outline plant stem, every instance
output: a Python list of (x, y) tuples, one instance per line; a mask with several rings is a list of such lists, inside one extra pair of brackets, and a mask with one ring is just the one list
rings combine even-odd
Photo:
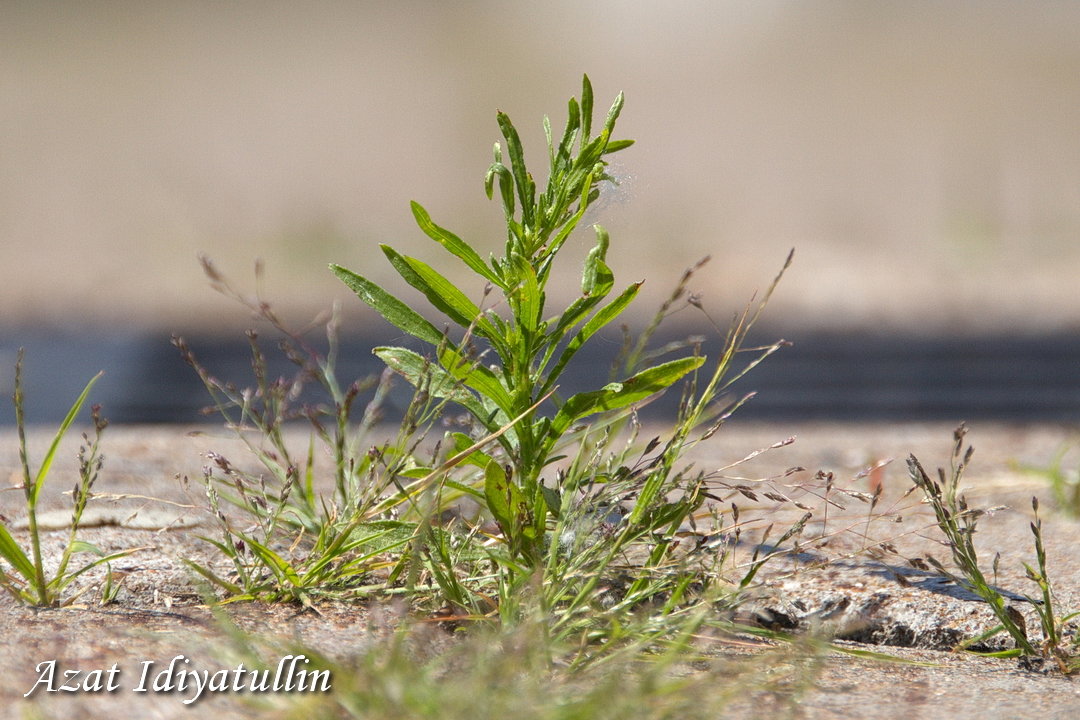
[(23, 477), (23, 488), (27, 500), (28, 518), (28, 531), (30, 535), (35, 574), (34, 586), (39, 604), (44, 605), (50, 604), (43, 567), (38, 526), (36, 515), (36, 493), (34, 492), (36, 479), (32, 477), (29, 468), (25, 430), (24, 399), (22, 388), (22, 367), (24, 351), (21, 347), (18, 352), (15, 370), (15, 386), (14, 401)]

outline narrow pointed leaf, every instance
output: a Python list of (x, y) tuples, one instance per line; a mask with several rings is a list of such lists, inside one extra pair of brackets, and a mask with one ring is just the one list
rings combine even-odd
[(556, 174), (564, 173), (570, 164), (570, 158), (574, 142), (578, 135), (578, 130), (581, 122), (580, 117), (581, 111), (576, 100), (571, 98), (568, 104), (568, 121), (552, 165), (553, 176), (551, 180), (551, 187), (555, 184)]
[[(481, 450), (472, 450), (461, 462), (475, 466), (484, 469), (492, 460), (491, 456)], [(474, 439), (460, 432), (456, 432), (451, 434), (454, 442), (454, 454), (463, 452), (471, 448), (475, 443)]]
[(492, 401), (502, 410), (509, 415), (513, 408), (511, 397), (498, 378), (490, 369), (484, 366), (477, 361), (464, 358), (454, 349), (444, 345), (440, 346), (439, 359), (443, 367), (455, 378), (465, 385), (475, 390)]
[(489, 168), (485, 181), (485, 190), (489, 200), (492, 198), (494, 182), (497, 177), (500, 193), (507, 221), (512, 221), (515, 209), (513, 178), (508, 168), (500, 162), (496, 161)]
[(462, 327), (468, 327), (480, 313), (479, 308), (443, 276), (422, 261), (402, 255), (388, 246), (382, 244), (381, 248), (394, 267), (406, 282), (424, 294), (434, 306)]
[(582, 135), (584, 140), (588, 141), (590, 136), (594, 102), (593, 89), (587, 74), (583, 76), (582, 87), (581, 107), (582, 125)]
[(589, 197), (594, 183), (593, 176), (590, 172), (586, 177), (582, 185), (583, 188), (577, 210), (565, 223), (549, 244), (547, 264), (549, 263), (568, 238), (583, 217), (589, 206), (590, 201)]
[(477, 305), (447, 279), (427, 264), (417, 259), (401, 255), (388, 246), (381, 247), (393, 266), (408, 283), (423, 293), (434, 306), (463, 328), (475, 327), (477, 333), (491, 340), (501, 354), (505, 349), (502, 345), (500, 335), (487, 317), (483, 315)]
[(610, 154), (628, 148), (634, 144), (634, 140), (625, 139), (621, 140), (609, 141), (605, 149), (605, 154)]
[(407, 305), (374, 283), (359, 275), (338, 265), (331, 264), (330, 268), (362, 301), (381, 315), (386, 320), (408, 334), (435, 345), (439, 345), (444, 339), (443, 335), (428, 321), (413, 310)]
[(614, 277), (605, 260), (608, 243), (608, 234), (601, 227), (596, 226), (597, 244), (589, 253), (585, 262), (582, 277), (582, 296), (575, 300), (557, 320), (555, 330), (550, 334), (555, 341), (544, 359), (544, 365), (555, 350), (554, 343), (558, 343), (569, 329), (575, 325), (610, 293), (614, 283)]
[(522, 216), (522, 224), (526, 226), (532, 226), (534, 221), (535, 187), (526, 169), (523, 148), (518, 134), (509, 117), (505, 113), (499, 112), (496, 117), (507, 143), (507, 150), (510, 161), (510, 168), (515, 181), (521, 206)]
[[(181, 558), (181, 562), (210, 582), (224, 589), (234, 596), (238, 596), (243, 594), (243, 587), (222, 578), (208, 568), (198, 564), (186, 558)], [(215, 543), (223, 553), (226, 549), (219, 543)]]
[(426, 234), (460, 259), (475, 272), (499, 287), (504, 287), (501, 278), (489, 267), (475, 250), (467, 243), (454, 234), (434, 223), (425, 209), (418, 203), (412, 202), (411, 207), (418, 226)]
[(424, 389), (436, 397), (451, 400), (463, 406), (483, 422), (487, 421), (485, 409), (478, 399), (459, 382), (443, 369), (410, 350), (398, 347), (377, 347), (372, 352), (381, 359), (392, 369), (400, 374), (415, 387)]
[[(597, 305), (605, 298), (594, 294), (593, 296), (583, 296), (576, 299), (562, 314), (549, 319), (549, 324), (557, 321), (555, 328), (550, 335), (553, 339), (553, 343), (559, 342), (569, 329), (575, 325)], [(553, 354), (555, 349), (554, 345), (549, 351), (548, 355)]]
[(622, 408), (642, 400), (668, 387), (690, 372), (701, 366), (706, 359), (702, 356), (679, 359), (658, 365), (638, 373), (622, 382), (612, 383), (598, 391), (580, 393), (571, 397), (559, 411), (552, 423), (551, 436), (558, 438), (575, 422), (594, 413)]
[(244, 536), (244, 541), (252, 551), (263, 563), (277, 575), (280, 580), (285, 581), (295, 587), (300, 587), (304, 584), (300, 576), (292, 565), (280, 555), (269, 548), (250, 537)]
[(540, 287), (536, 273), (530, 263), (520, 255), (514, 255), (512, 259), (514, 271), (519, 283), (511, 290), (511, 296), (516, 306), (514, 314), (528, 333), (534, 333), (537, 328), (542, 310), (543, 300), (543, 293)]
[(513, 541), (521, 524), (521, 520), (526, 512), (526, 506), (523, 495), (517, 486), (507, 478), (505, 470), (493, 459), (488, 465), (485, 472), (485, 498), (490, 511), (509, 541)]
[(75, 552), (92, 552), (100, 556), (73, 572), (60, 575), (54, 578), (50, 586), (58, 593), (83, 574), (96, 567), (107, 564), (136, 552), (137, 548), (118, 551), (109, 554), (85, 542), (83, 546)]
[(618, 317), (635, 298), (643, 282), (638, 282), (629, 286), (617, 297), (598, 311), (573, 337), (561, 354), (555, 366), (548, 376), (553, 379), (559, 377), (568, 363), (580, 349), (593, 335)]
[(561, 517), (562, 499), (559, 490), (542, 485), (538, 486), (543, 494), (544, 501), (551, 515), (557, 519)]
[(609, 140), (608, 131), (605, 129), (602, 133), (587, 144), (582, 150), (574, 164), (575, 171), (582, 173), (588, 173), (592, 171), (600, 160), (604, 152), (604, 150)]
[(35, 505), (39, 494), (50, 469), (59, 445), (66, 432), (82, 407), (92, 387), (104, 373), (99, 371), (87, 384), (68, 412), (58, 429), (56, 434), (49, 448), (35, 477), (29, 500), (31, 506)]
[(584, 295), (593, 295), (599, 286), (607, 290), (601, 289), (601, 294), (606, 294), (613, 283), (613, 275), (610, 269), (606, 264), (606, 254), (610, 241), (609, 235), (605, 229), (598, 225), (594, 228), (597, 235), (597, 243), (587, 256), (583, 271), (581, 288)]
[(34, 581), (36, 574), (33, 564), (2, 523), (0, 523), (0, 554), (29, 584)]
[(604, 126), (604, 131), (609, 135), (613, 130), (617, 119), (620, 114), (625, 102), (624, 94), (620, 92), (614, 101), (609, 111)]
[[(549, 154), (549, 168), (555, 168), (555, 153), (552, 132), (550, 119), (545, 115), (542, 123), (545, 135), (546, 143)], [(541, 203), (543, 202), (543, 198), (541, 198)]]

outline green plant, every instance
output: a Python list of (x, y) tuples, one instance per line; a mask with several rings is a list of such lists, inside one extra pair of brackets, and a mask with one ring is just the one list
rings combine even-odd
[(1024, 567), (1028, 576), (1040, 589), (1039, 598), (1026, 597), (1039, 617), (1043, 640), (1039, 645), (1029, 639), (1023, 616), (986, 578), (979, 564), (974, 539), (977, 523), (985, 511), (969, 508), (964, 496), (958, 492), (963, 474), (973, 455), (973, 447), (963, 448), (967, 428), (962, 425), (955, 431), (950, 474), (939, 468), (937, 481), (930, 478), (913, 454), (908, 460), (909, 474), (916, 487), (920, 489), (934, 511), (937, 525), (944, 535), (960, 575), (945, 568), (942, 563), (931, 556), (926, 558), (937, 570), (957, 583), (969, 589), (989, 604), (1000, 625), (985, 635), (992, 635), (1003, 630), (1015, 640), (1016, 649), (999, 654), (1052, 659), (1064, 673), (1080, 671), (1080, 660), (1075, 647), (1069, 648), (1063, 638), (1063, 626), (1080, 613), (1072, 613), (1063, 617), (1056, 616), (1054, 597), (1046, 565), (1046, 555), (1043, 543), (1041, 520), (1038, 515), (1039, 504), (1037, 498), (1031, 499), (1035, 517), (1031, 525), (1035, 545), (1037, 570), (1025, 562)]
[[(805, 518), (786, 530), (771, 550), (736, 566), (732, 548), (752, 520), (730, 501), (735, 494), (757, 500), (750, 488), (681, 462), (686, 449), (713, 436), (747, 397), (730, 397), (730, 385), (784, 343), (759, 347), (741, 364), (738, 353), (784, 270), (760, 300), (736, 316), (713, 367), (706, 373), (698, 337), (650, 350), (652, 334), (669, 314), (701, 302), (686, 289), (701, 263), (687, 270), (638, 341), (628, 341), (617, 365), (621, 380), (567, 397), (558, 393), (565, 371), (586, 342), (622, 315), (640, 290), (638, 281), (618, 293), (606, 258), (611, 239), (601, 227), (584, 263), (580, 296), (557, 313), (549, 309), (546, 290), (557, 254), (607, 183), (606, 156), (631, 144), (611, 137), (624, 101), (618, 96), (597, 136), (592, 135), (592, 87), (585, 77), (580, 101), (570, 99), (568, 124), (556, 146), (546, 119), (549, 156), (548, 188), (538, 194), (515, 129), (506, 114), (498, 113), (509, 165), (498, 143), (484, 186), (490, 199), (498, 185), (506, 228), (505, 255), (485, 261), (471, 245), (439, 225), (415, 202), (411, 209), (422, 231), (470, 268), (484, 288), (477, 303), (429, 264), (382, 247), (393, 268), (457, 328), (443, 331), (379, 285), (338, 265), (331, 268), (360, 298), (398, 328), (430, 345), (428, 356), (399, 346), (373, 349), (388, 367), (380, 382), (340, 391), (336, 378), (336, 313), (327, 324), (328, 353), (322, 355), (284, 325), (264, 300), (241, 297), (205, 258), (203, 265), (215, 288), (240, 301), (283, 336), (281, 348), (297, 369), (292, 377), (272, 378), (255, 334), (250, 334), (255, 386), (245, 390), (212, 377), (180, 338), (175, 341), (214, 399), (216, 409), (243, 439), (259, 464), (255, 471), (212, 454), (202, 480), (222, 535), (209, 541), (231, 562), (231, 574), (192, 562), (189, 566), (233, 600), (293, 600), (308, 604), (320, 599), (405, 594), (417, 607), (462, 621), (499, 619), (508, 629), (526, 623), (543, 630), (549, 661), (565, 647), (577, 648), (574, 664), (587, 664), (628, 645), (684, 642), (721, 609), (732, 606), (777, 547), (800, 534)], [(413, 386), (413, 397), (395, 439), (364, 449), (391, 378), (399, 374)], [(684, 379), (680, 408), (670, 431), (640, 445), (637, 408)], [(287, 423), (298, 418), (312, 423), (304, 454), (293, 452)], [(316, 439), (331, 458), (332, 487), (320, 481)], [(438, 419), (451, 427), (433, 449), (423, 440)], [(366, 386), (375, 396), (356, 422), (355, 400)], [(305, 400), (305, 384), (318, 387), (330, 402), (314, 405)], [(466, 500), (480, 506), (478, 515), (465, 510)], [(680, 349), (687, 356), (661, 361)], [(765, 491), (775, 503), (788, 498)]]
[[(250, 299), (235, 290), (208, 258), (202, 257), (203, 268), (216, 290), (240, 302), (279, 334), (278, 347), (294, 368), (293, 375), (273, 378), (257, 332), (248, 332), (255, 386), (245, 389), (212, 376), (182, 337), (173, 340), (185, 361), (198, 373), (221, 416), (258, 462), (256, 469), (234, 464), (222, 454), (211, 453), (202, 478), (211, 511), (221, 531), (220, 539), (205, 538), (231, 561), (234, 579), (227, 579), (207, 565), (186, 561), (190, 568), (228, 594), (230, 600), (294, 600), (307, 604), (317, 598), (367, 595), (369, 574), (386, 564), (384, 554), (410, 540), (413, 526), (391, 517), (399, 502), (388, 496), (398, 475), (412, 472), (419, 428), (431, 422), (437, 407), (417, 397), (409, 408), (396, 440), (371, 447), (364, 445), (372, 429), (382, 418), (382, 406), (391, 381), (388, 372), (379, 380), (356, 380), (343, 389), (337, 378), (338, 320), (336, 311), (324, 322), (328, 351), (320, 352), (300, 333), (288, 328), (263, 298)], [(330, 461), (331, 487), (318, 482), (316, 445)], [(299, 455), (289, 424), (300, 420), (311, 429)], [(357, 423), (353, 418), (359, 396), (368, 391), (374, 393)], [(312, 383), (322, 392), (317, 402), (305, 391)], [(230, 508), (240, 511), (240, 521), (226, 511)]]
[[(374, 283), (337, 265), (331, 268), (364, 301), (394, 325), (436, 348), (433, 362), (402, 347), (377, 347), (374, 353), (418, 387), (429, 384), (431, 392), (462, 405), (486, 431), (493, 432), (515, 418), (524, 417), (499, 438), (507, 463), (483, 455), (473, 459), (485, 472), (484, 492), (477, 496), (497, 520), (512, 561), (536, 568), (543, 553), (547, 518), (561, 507), (558, 491), (544, 485), (541, 476), (558, 442), (575, 423), (590, 415), (631, 405), (669, 386), (702, 363), (703, 357), (684, 358), (650, 368), (624, 381), (563, 400), (553, 417), (528, 410), (558, 389), (558, 381), (570, 360), (590, 337), (620, 315), (637, 293), (641, 283), (632, 284), (601, 308), (615, 285), (606, 261), (608, 233), (597, 227), (597, 242), (584, 267), (581, 297), (562, 313), (548, 315), (545, 289), (557, 254), (600, 191), (600, 184), (611, 180), (603, 157), (632, 144), (610, 138), (624, 101), (618, 96), (597, 138), (591, 137), (592, 89), (586, 77), (580, 105), (571, 99), (567, 126), (558, 145), (554, 146), (549, 123), (545, 123), (549, 146), (550, 174), (546, 191), (537, 196), (535, 181), (525, 167), (523, 150), (515, 128), (503, 112), (497, 118), (506, 140), (510, 168), (503, 164), (501, 145), (495, 145), (495, 159), (484, 183), (490, 198), (497, 180), (508, 230), (504, 257), (485, 261), (468, 243), (433, 222), (424, 207), (414, 202), (411, 209), (420, 228), (473, 271), (488, 286), (482, 304), (493, 288), (500, 292), (509, 317), (478, 304), (430, 265), (382, 245), (383, 252), (397, 272), (463, 332), (455, 340)], [(476, 338), (487, 347), (477, 349)]]
[[(129, 554), (130, 550), (107, 554), (92, 544), (77, 538), (79, 524), (103, 464), (103, 458), (99, 451), (100, 438), (107, 423), (101, 416), (97, 405), (92, 408), (93, 440), (84, 434), (78, 458), (80, 479), (72, 491), (73, 510), (68, 539), (55, 570), (50, 571), (42, 553), (40, 532), (37, 519), (37, 511), (40, 498), (61, 441), (76, 418), (100, 373), (89, 381), (62, 421), (36, 473), (31, 472), (28, 458), (22, 377), (23, 352), (21, 348), (16, 362), (14, 401), (22, 474), (22, 488), (26, 504), (30, 552), (29, 556), (16, 541), (6, 526), (0, 522), (0, 556), (9, 563), (10, 569), (0, 571), (0, 585), (18, 601), (40, 606), (56, 606), (73, 602), (79, 595), (64, 598), (64, 592), (73, 581), (88, 570)], [(69, 567), (73, 554), (89, 551), (98, 557), (72, 571)]]
[[(554, 610), (567, 627), (592, 626), (599, 592), (627, 612), (655, 598), (668, 615), (689, 595), (705, 594), (712, 576), (674, 553), (677, 532), (710, 498), (708, 475), (677, 466), (687, 447), (714, 434), (740, 400), (723, 412), (714, 403), (736, 379), (783, 344), (770, 345), (738, 372), (733, 372), (735, 356), (780, 276), (757, 306), (736, 318), (715, 368), (702, 379), (696, 374), (706, 360), (693, 342), (688, 356), (654, 364), (640, 342), (628, 355), (624, 379), (566, 397), (559, 395), (560, 379), (583, 345), (627, 310), (642, 285), (637, 281), (613, 296), (614, 276), (607, 264), (609, 233), (596, 226), (596, 243), (584, 262), (580, 296), (560, 311), (551, 311), (546, 290), (556, 256), (606, 184), (612, 183), (605, 157), (632, 144), (611, 138), (624, 101), (619, 94), (597, 136), (592, 134), (593, 90), (585, 76), (580, 100), (570, 99), (567, 124), (557, 144), (545, 117), (549, 171), (546, 189), (539, 194), (514, 125), (504, 113), (497, 114), (509, 164), (503, 164), (503, 146), (497, 142), (484, 186), (490, 200), (497, 184), (506, 226), (505, 255), (484, 260), (472, 245), (434, 222), (421, 204), (411, 203), (419, 229), (464, 264), (484, 287), (479, 303), (426, 262), (382, 246), (383, 253), (404, 281), (420, 292), (457, 329), (442, 331), (407, 304), (363, 276), (334, 264), (330, 268), (368, 305), (401, 330), (431, 345), (430, 357), (402, 347), (377, 347), (373, 352), (421, 393), (458, 404), (470, 414), (475, 431), (450, 433), (449, 444), (461, 461), (416, 471), (424, 477), (403, 490), (410, 499), (428, 498), (428, 509), (441, 509), (447, 491), (471, 496), (496, 523), (481, 560), (472, 559), (479, 533), (441, 534), (422, 521), (412, 550), (410, 583), (415, 583), (422, 568), (454, 603), (480, 614), (497, 607), (505, 620), (529, 612), (521, 604), (538, 598), (541, 613)], [(666, 441), (656, 438), (632, 461), (634, 446), (615, 447), (616, 432), (639, 406), (684, 378), (688, 380), (674, 429)], [(692, 270), (685, 275), (670, 302), (683, 297)], [(481, 436), (495, 440), (478, 450)], [(710, 422), (699, 438), (691, 433)], [(684, 301), (701, 308), (696, 297)]]
[[(420, 518), (409, 489), (433, 471), (420, 459), (420, 446), (446, 402), (429, 393), (417, 392), (403, 414), (396, 437), (376, 445), (365, 444), (380, 421), (393, 374), (386, 370), (379, 379), (356, 380), (343, 388), (338, 379), (339, 324), (336, 309), (325, 321), (326, 351), (321, 351), (301, 333), (287, 326), (263, 297), (249, 298), (236, 290), (207, 257), (202, 258), (203, 269), (216, 290), (242, 304), (278, 335), (278, 348), (292, 366), (292, 375), (273, 376), (257, 331), (248, 331), (254, 387), (242, 387), (211, 375), (182, 337), (172, 339), (185, 361), (197, 372), (213, 402), (212, 411), (219, 413), (257, 462), (256, 468), (234, 462), (219, 453), (210, 453), (201, 479), (221, 536), (204, 538), (230, 561), (232, 572), (228, 578), (208, 565), (186, 560), (193, 571), (227, 594), (228, 601), (296, 601), (308, 605), (315, 600), (357, 598), (389, 590), (377, 573), (393, 563), (390, 556), (412, 541)], [(359, 400), (366, 391), (373, 395), (361, 411)], [(329, 486), (320, 480), (325, 469), (333, 479)], [(297, 422), (310, 428), (305, 439), (300, 432)], [(328, 457), (329, 469), (319, 462)]]

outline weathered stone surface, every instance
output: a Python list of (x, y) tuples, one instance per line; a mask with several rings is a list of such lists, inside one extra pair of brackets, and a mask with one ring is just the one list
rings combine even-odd
[[(800, 538), (800, 552), (773, 557), (757, 577), (755, 601), (740, 616), (785, 629), (821, 632), (856, 647), (935, 664), (927, 667), (831, 656), (801, 701), (803, 717), (915, 718), (1074, 717), (1080, 715), (1080, 686), (1066, 679), (1021, 669), (1015, 660), (991, 660), (948, 651), (995, 626), (988, 606), (965, 589), (931, 571), (921, 559), (930, 554), (947, 565), (950, 559), (926, 507), (911, 493), (902, 461), (859, 474), (885, 459), (915, 452), (929, 469), (948, 462), (952, 427), (810, 425), (794, 428), (732, 425), (694, 452), (699, 468), (721, 467), (797, 432), (798, 441), (721, 472), (751, 486), (771, 487), (809, 507), (814, 514)], [(74, 609), (42, 611), (24, 608), (0, 597), (0, 700), (16, 717), (30, 703), (20, 697), (33, 684), (36, 663), (55, 658), (79, 668), (116, 662), (133, 674), (140, 659), (167, 661), (177, 654), (212, 660), (221, 634), (181, 558), (193, 558), (228, 572), (229, 568), (198, 536), (208, 529), (187, 527), (208, 519), (198, 478), (208, 450), (219, 451), (240, 463), (244, 448), (226, 433), (188, 434), (181, 428), (109, 428), (103, 441), (107, 462), (99, 486), (94, 521), (83, 536), (106, 551), (143, 548), (113, 565), (125, 580), (117, 604), (98, 608), (93, 590)], [(1004, 506), (981, 521), (975, 541), (988, 576), (1013, 599), (1011, 604), (1025, 616), (1029, 638), (1041, 638), (1033, 605), (1021, 595), (1035, 591), (1021, 564), (1033, 561), (1030, 497), (1040, 496), (1049, 564), (1060, 614), (1080, 608), (1080, 522), (1054, 509), (1046, 480), (1017, 471), (1015, 463), (1046, 464), (1072, 433), (1068, 428), (973, 427), (968, 437), (978, 450), (967, 477), (969, 503), (976, 507)], [(321, 615), (299, 614), (291, 607), (240, 606), (231, 611), (241, 626), (262, 633), (294, 637), (338, 658), (363, 653), (380, 627), (365, 608), (328, 606)], [(180, 718), (188, 709), (173, 698), (120, 693), (34, 699), (52, 716), (123, 714)], [(789, 503), (752, 502), (739, 495), (745, 529), (733, 559), (736, 578), (745, 552), (769, 522), (782, 528), (805, 512)], [(44, 504), (62, 522), (69, 500), (62, 494), (74, 484), (77, 435), (60, 449)], [(19, 461), (13, 432), (0, 433), (0, 477), (18, 477)], [(18, 523), (22, 493), (14, 488), (0, 494), (0, 513)], [(227, 698), (217, 696), (199, 704), (203, 712), (243, 713)], [(66, 534), (54, 529), (45, 533), (47, 553), (58, 553)], [(49, 441), (48, 431), (31, 433), (32, 460)], [(883, 488), (873, 513), (857, 494), (871, 492), (877, 483)], [(136, 528), (126, 518), (164, 513), (148, 528)], [(984, 648), (1008, 648), (1012, 642), (1000, 635), (982, 642)], [(732, 709), (732, 717), (758, 717), (758, 706)], [(829, 488), (813, 477), (818, 469), (834, 473)], [(796, 464), (808, 470), (783, 474)], [(996, 579), (990, 569), (1000, 553)], [(87, 583), (97, 583), (101, 576), (89, 573)]]

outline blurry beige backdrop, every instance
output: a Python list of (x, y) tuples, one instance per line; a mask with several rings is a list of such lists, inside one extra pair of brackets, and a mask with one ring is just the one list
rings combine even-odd
[[(348, 295), (325, 270), (335, 261), (378, 279), (393, 280), (376, 244), (383, 241), (438, 261), (441, 253), (414, 228), (407, 201), (417, 199), (441, 222), (487, 251), (501, 247), (500, 209), (483, 197), (482, 180), (497, 133), (495, 108), (506, 110), (523, 132), (528, 156), (543, 176), (542, 115), (559, 127), (583, 72), (590, 73), (602, 111), (620, 89), (628, 100), (617, 134), (639, 142), (616, 158), (623, 185), (594, 219), (613, 232), (614, 269), (622, 282), (647, 277), (650, 308), (684, 267), (706, 253), (714, 258), (696, 286), (722, 318), (767, 284), (793, 245), (797, 261), (769, 314), (776, 323), (826, 328), (871, 326), (951, 332), (999, 327), (1070, 328), (1080, 324), (1080, 2), (669, 1), (512, 2), (4, 2), (0, 17), (0, 325), (119, 323), (165, 329), (221, 324), (235, 309), (208, 290), (195, 258), (201, 250), (247, 287), (255, 257), (266, 261), (265, 293), (298, 317)], [(569, 264), (559, 284), (572, 293), (577, 268)], [(580, 257), (591, 236), (581, 233), (573, 249)]]

